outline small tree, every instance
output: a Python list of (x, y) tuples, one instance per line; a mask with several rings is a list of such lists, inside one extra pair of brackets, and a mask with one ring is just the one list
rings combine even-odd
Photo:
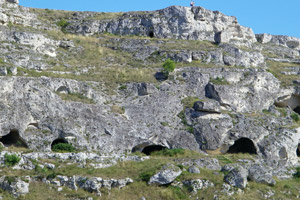
[(168, 76), (170, 72), (173, 72), (174, 71), (176, 66), (175, 67), (175, 62), (173, 60), (169, 59), (168, 59), (164, 62), (163, 67), (163, 73), (164, 73)]

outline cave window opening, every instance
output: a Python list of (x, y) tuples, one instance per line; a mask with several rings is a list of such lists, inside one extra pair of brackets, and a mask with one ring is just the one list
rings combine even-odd
[(8, 135), (3, 136), (0, 140), (0, 143), (1, 141), (3, 145), (7, 147), (11, 146), (20, 147), (28, 148), (24, 140), (20, 137), (19, 132), (18, 130), (11, 130)]
[(295, 111), (299, 116), (300, 114), (300, 106), (298, 106), (294, 109), (294, 113)]
[(300, 157), (300, 144), (299, 142), (296, 152), (298, 157)]
[(51, 145), (51, 150), (53, 150), (53, 146), (57, 144), (63, 143), (68, 144), (68, 142), (66, 140), (59, 138), (55, 140), (54, 140)]
[(146, 154), (147, 155), (151, 155), (151, 153), (158, 151), (160, 151), (166, 149), (166, 147), (159, 145), (149, 145), (151, 146), (147, 146), (143, 148), (142, 153)]
[(152, 31), (151, 30), (148, 34), (148, 35), (150, 38), (154, 38), (154, 32)]
[(247, 138), (241, 138), (237, 140), (236, 140), (234, 144), (231, 146), (227, 152), (228, 153), (233, 153), (231, 154), (238, 153), (242, 153), (257, 154), (257, 152), (254, 144), (253, 141)]

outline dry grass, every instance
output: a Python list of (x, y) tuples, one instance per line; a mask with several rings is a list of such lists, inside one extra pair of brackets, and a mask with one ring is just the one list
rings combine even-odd
[(291, 63), (284, 63), (271, 61), (267, 61), (268, 69), (268, 71), (274, 75), (275, 77), (281, 81), (281, 85), (284, 86), (288, 86), (293, 85), (293, 80), (298, 80), (299, 78), (299, 76), (297, 75), (285, 75), (280, 72), (285, 71), (291, 71), (286, 67), (299, 67), (300, 69), (300, 65), (295, 64)]

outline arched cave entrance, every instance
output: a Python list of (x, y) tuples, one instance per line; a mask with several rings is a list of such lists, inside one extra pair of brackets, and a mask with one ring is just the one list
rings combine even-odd
[(299, 142), (296, 152), (298, 157), (300, 157), (300, 144)]
[(53, 146), (60, 143), (67, 143), (67, 144), (69, 143), (65, 140), (61, 138), (57, 138), (59, 139), (55, 139), (52, 143), (51, 146), (51, 150), (53, 150)]
[(151, 38), (155, 37), (154, 36), (154, 32), (153, 31), (149, 31), (148, 36)]
[(165, 149), (167, 148), (161, 145), (150, 145), (146, 146), (142, 145), (137, 145), (139, 146), (135, 146), (132, 150), (132, 153), (137, 152), (141, 152), (147, 155), (149, 155), (154, 152), (156, 151), (160, 151), (164, 149)]
[(294, 112), (296, 112), (299, 116), (300, 114), (300, 106), (297, 106), (294, 110), (293, 108)]
[(21, 138), (19, 134), (19, 131), (17, 130), (11, 130), (9, 134), (4, 136), (0, 139), (0, 142), (2, 142), (4, 146), (10, 146), (21, 147), (28, 148), (27, 144), (25, 143), (24, 139)]
[(236, 140), (234, 144), (231, 146), (227, 152), (228, 153), (242, 153), (257, 154), (257, 152), (254, 144), (253, 141), (247, 138), (241, 138), (237, 140)]

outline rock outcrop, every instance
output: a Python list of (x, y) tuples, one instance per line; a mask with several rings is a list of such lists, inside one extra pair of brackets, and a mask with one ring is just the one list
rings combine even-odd
[(70, 24), (67, 28), (68, 32), (87, 35), (106, 32), (114, 34), (127, 35), (136, 35), (160, 38), (168, 38), (194, 40), (205, 40), (220, 43), (233, 43), (241, 45), (250, 45), (256, 41), (256, 39), (252, 29), (244, 27), (238, 24), (237, 19), (234, 17), (227, 16), (217, 11), (210, 11), (200, 7), (193, 7), (193, 8), (177, 6), (172, 6), (161, 10), (149, 12), (136, 12), (128, 13), (118, 16), (114, 19), (96, 20), (84, 20), (84, 13), (78, 13), (70, 20)]

